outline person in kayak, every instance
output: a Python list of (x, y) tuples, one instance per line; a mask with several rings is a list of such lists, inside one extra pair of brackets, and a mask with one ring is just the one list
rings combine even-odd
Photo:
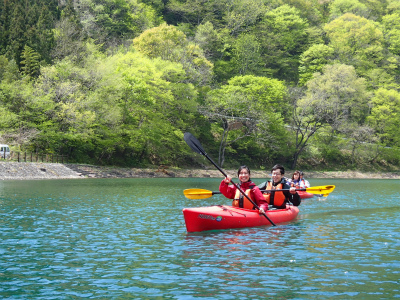
[(287, 203), (291, 203), (295, 206), (299, 206), (301, 204), (301, 200), (299, 195), (296, 191), (296, 187), (291, 187), (290, 185), (284, 177), (285, 170), (282, 165), (277, 164), (273, 167), (271, 171), (272, 175), (272, 180), (265, 182), (257, 186), (261, 190), (265, 190), (284, 189), (284, 191), (275, 191), (265, 192), (264, 196), (267, 203), (278, 209), (285, 208)]
[(293, 174), (291, 180), (288, 180), (288, 182), (290, 185), (290, 186), (294, 187), (299, 188), (301, 183), (300, 180), (300, 171), (296, 170)]
[(305, 179), (304, 178), (304, 172), (302, 171), (300, 171), (300, 187), (308, 188), (310, 187), (310, 183)]
[[(263, 195), (257, 185), (252, 182), (250, 178), (250, 169), (246, 166), (240, 166), (237, 173), (240, 182), (239, 185), (240, 189), (245, 192), (246, 195), (260, 208), (259, 212), (264, 214), (267, 209), (268, 211), (268, 204), (265, 199)], [(219, 190), (224, 196), (230, 199), (233, 199), (232, 206), (250, 209), (256, 209), (252, 203), (234, 186), (236, 185), (230, 185), (232, 179), (229, 175), (222, 180), (220, 185)]]

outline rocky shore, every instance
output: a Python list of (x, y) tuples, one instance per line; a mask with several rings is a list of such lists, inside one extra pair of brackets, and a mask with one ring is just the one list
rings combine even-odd
[[(101, 178), (154, 178), (158, 177), (173, 178), (203, 178), (207, 177), (214, 178), (222, 178), (221, 173), (215, 169), (178, 169), (161, 166), (157, 169), (153, 169), (123, 168), (77, 164), (46, 163), (12, 162), (3, 162), (0, 162), (0, 180), (25, 180), (48, 179)], [(400, 179), (400, 171), (394, 172), (377, 173), (352, 171), (340, 172), (331, 171), (327, 172), (321, 171), (306, 171), (306, 178), (350, 178), (393, 179)], [(268, 172), (261, 170), (252, 170), (251, 178), (264, 178), (268, 177)], [(236, 177), (236, 170), (225, 170), (227, 174)], [(286, 172), (291, 175), (291, 170)]]

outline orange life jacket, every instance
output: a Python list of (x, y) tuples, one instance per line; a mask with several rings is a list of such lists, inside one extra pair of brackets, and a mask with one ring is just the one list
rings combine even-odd
[[(276, 206), (280, 206), (284, 205), (286, 197), (283, 192), (283, 191), (276, 191), (271, 192), (268, 192), (263, 194), (265, 199), (266, 199), (267, 203)], [(271, 181), (269, 181), (267, 185), (267, 190), (281, 189), (283, 188), (283, 184), (281, 183), (279, 184), (275, 187), (273, 186)]]
[[(249, 209), (255, 209), (253, 202), (252, 204), (237, 188), (234, 200), (232, 202), (232, 206), (237, 207)], [(247, 189), (245, 192), (245, 193), (252, 201), (251, 192), (250, 194), (251, 189)]]

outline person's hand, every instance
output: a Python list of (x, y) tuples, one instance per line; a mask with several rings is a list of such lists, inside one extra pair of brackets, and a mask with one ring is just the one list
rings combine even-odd
[(296, 192), (296, 188), (294, 187), (290, 187), (289, 191), (290, 191), (291, 194), (295, 194)]
[(259, 210), (259, 214), (265, 214), (265, 212), (263, 208), (260, 208)]
[(228, 184), (230, 183), (232, 178), (228, 175), (227, 176), (224, 180), (225, 183)]

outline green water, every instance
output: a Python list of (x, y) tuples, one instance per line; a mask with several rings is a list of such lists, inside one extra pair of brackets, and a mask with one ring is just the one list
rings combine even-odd
[(158, 179), (98, 179), (30, 181), (0, 181), (0, 299), (395, 299), (400, 298), (400, 180), (310, 180), (313, 186), (335, 184), (337, 189), (325, 199), (315, 198), (303, 201), (298, 219), (293, 222), (275, 227), (263, 227), (187, 234), (181, 208), (231, 203), (220, 194), (208, 199), (190, 200), (183, 196), (182, 189), (193, 188), (218, 189), (219, 179)]

